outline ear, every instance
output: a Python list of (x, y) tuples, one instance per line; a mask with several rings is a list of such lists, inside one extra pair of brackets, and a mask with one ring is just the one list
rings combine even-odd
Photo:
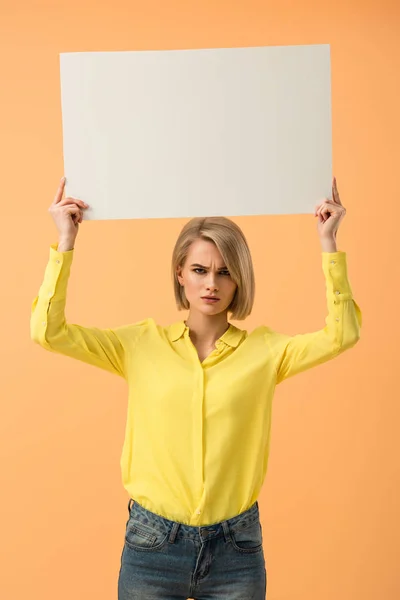
[(177, 277), (180, 284), (183, 285), (182, 269), (179, 265), (176, 270)]

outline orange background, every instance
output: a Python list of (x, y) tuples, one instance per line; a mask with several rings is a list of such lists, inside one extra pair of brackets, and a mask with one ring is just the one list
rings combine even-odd
[[(259, 501), (264, 535), (269, 600), (396, 600), (400, 597), (399, 454), (400, 391), (399, 386), (399, 273), (398, 260), (400, 11), (398, 0), (273, 2), (224, 0), (123, 2), (29, 1), (0, 4), (1, 117), (1, 333), (1, 563), (0, 596), (9, 600), (115, 599), (129, 498), (122, 486), (119, 463), (125, 425), (128, 390), (124, 381), (98, 369), (46, 351), (31, 342), (29, 332), (30, 307), (42, 281), (51, 243), (57, 242), (57, 232), (47, 210), (64, 173), (59, 68), (60, 52), (199, 48), (330, 43), (332, 71), (333, 169), (347, 214), (338, 234), (338, 249), (347, 251), (350, 281), (364, 317), (361, 341), (354, 349), (328, 363), (285, 382), (275, 392), (269, 472)], [(188, 314), (176, 311), (169, 271), (173, 244), (186, 219), (83, 222), (78, 236), (67, 304), (68, 321), (110, 328), (151, 316), (164, 326)], [(255, 266), (257, 290), (254, 312), (245, 322), (232, 322), (249, 331), (263, 323), (288, 334), (323, 328), (326, 311), (325, 292), (316, 222), (311, 215), (236, 217), (249, 242)]]

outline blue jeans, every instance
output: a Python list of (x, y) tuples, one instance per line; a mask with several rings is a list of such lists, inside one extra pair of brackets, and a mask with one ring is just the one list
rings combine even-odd
[(208, 526), (191, 526), (170, 520), (149, 511), (137, 503), (129, 500), (128, 507), (129, 517), (126, 524), (125, 539), (118, 581), (118, 600), (187, 600), (191, 598), (198, 600), (265, 600), (267, 580), (263, 547), (262, 529), (259, 517), (258, 501), (246, 511), (230, 519)]

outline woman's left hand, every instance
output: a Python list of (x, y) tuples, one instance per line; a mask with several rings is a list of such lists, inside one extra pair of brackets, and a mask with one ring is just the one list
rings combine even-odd
[(334, 176), (332, 186), (332, 199), (325, 198), (322, 202), (317, 204), (315, 208), (315, 217), (318, 217), (318, 232), (321, 239), (332, 239), (336, 240), (336, 235), (340, 224), (346, 213), (346, 209), (342, 205), (337, 188), (336, 179)]

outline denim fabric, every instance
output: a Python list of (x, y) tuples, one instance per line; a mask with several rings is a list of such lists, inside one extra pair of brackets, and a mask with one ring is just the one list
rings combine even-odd
[(128, 505), (129, 518), (126, 524), (125, 538), (118, 581), (118, 600), (187, 600), (191, 597), (195, 600), (265, 600), (267, 579), (263, 547), (262, 529), (259, 517), (258, 501), (246, 511), (230, 519), (208, 526), (191, 526), (170, 520), (149, 511), (130, 499)]

